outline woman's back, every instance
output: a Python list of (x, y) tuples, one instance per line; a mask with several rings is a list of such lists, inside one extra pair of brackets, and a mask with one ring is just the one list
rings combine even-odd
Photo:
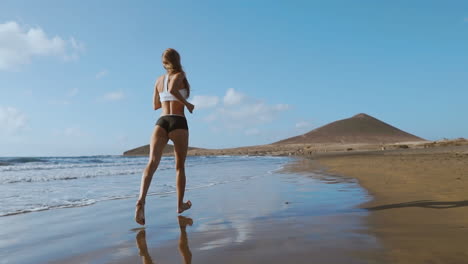
[(189, 92), (183, 79), (185, 78), (184, 74), (179, 73), (170, 75), (168, 74), (159, 77), (156, 89), (158, 91), (161, 104), (162, 111), (162, 115), (178, 115), (185, 116), (184, 111), (184, 104), (177, 99), (171, 92), (175, 91), (179, 91), (180, 95), (186, 99)]

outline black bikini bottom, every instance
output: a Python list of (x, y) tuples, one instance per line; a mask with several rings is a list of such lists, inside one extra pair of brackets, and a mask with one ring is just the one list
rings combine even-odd
[(174, 115), (164, 115), (166, 116), (161, 116), (156, 123), (156, 124), (165, 129), (167, 133), (169, 133), (174, 130), (177, 129), (183, 129), (188, 130), (188, 126), (186, 118), (184, 116)]

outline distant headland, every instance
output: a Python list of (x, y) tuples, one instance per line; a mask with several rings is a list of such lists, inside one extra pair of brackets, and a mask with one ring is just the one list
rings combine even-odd
[[(211, 155), (306, 155), (318, 154), (326, 152), (384, 150), (414, 148), (425, 148), (443, 145), (450, 145), (463, 144), (467, 141), (463, 139), (436, 141), (432, 142), (404, 131), (364, 113), (360, 113), (349, 118), (335, 121), (301, 135), (296, 136), (268, 144), (233, 148), (219, 149), (207, 149), (203, 148), (189, 147), (188, 155), (194, 156)], [(149, 155), (149, 145), (145, 145), (137, 148), (126, 151), (122, 154), (125, 156), (145, 156)], [(173, 155), (173, 146), (168, 144), (165, 149), (163, 155)]]

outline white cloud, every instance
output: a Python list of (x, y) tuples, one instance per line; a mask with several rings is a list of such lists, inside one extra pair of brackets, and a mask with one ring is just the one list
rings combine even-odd
[(85, 48), (84, 43), (76, 41), (75, 38), (71, 37), (68, 43), (70, 44), (72, 52), (68, 53), (63, 55), (63, 59), (66, 61), (75, 61), (79, 59), (79, 54), (83, 53), (85, 50)]
[(78, 88), (72, 88), (67, 91), (65, 96), (62, 96), (67, 98), (52, 99), (47, 102), (52, 105), (60, 105), (62, 106), (69, 105), (72, 103), (71, 98), (75, 97), (78, 94), (79, 90)]
[(202, 96), (196, 95), (195, 97), (194, 95), (192, 102), (190, 103), (194, 104), (196, 109), (212, 108), (218, 105), (219, 99), (217, 96)]
[(251, 129), (249, 133), (252, 134), (252, 131), (259, 125), (271, 122), (277, 118), (279, 114), (289, 109), (289, 105), (285, 104), (278, 104), (270, 105), (258, 99), (251, 98), (231, 88), (228, 89), (224, 98), (224, 104), (216, 108), (214, 111), (204, 118), (205, 121), (210, 122), (216, 121), (217, 126), (222, 125), (228, 129)]
[(0, 132), (10, 134), (10, 133), (14, 133), (26, 127), (27, 118), (26, 115), (21, 112), (17, 109), (12, 107), (1, 107), (0, 105)]
[(12, 70), (17, 68), (21, 65), (30, 63), (33, 57), (38, 56), (54, 56), (59, 57), (66, 61), (78, 59), (80, 53), (84, 52), (84, 45), (73, 38), (66, 40), (58, 36), (56, 36), (49, 38), (46, 34), (40, 27), (30, 28), (20, 26), (15, 21), (12, 21), (0, 24), (0, 70)]
[(262, 123), (270, 122), (274, 120), (277, 114), (287, 109), (288, 108), (281, 105), (268, 105), (261, 101), (256, 102), (247, 103), (239, 105), (234, 108), (230, 107), (225, 107), (218, 109), (219, 115), (218, 117), (223, 119), (228, 117), (229, 122), (232, 121), (243, 123), (251, 124)]
[(223, 99), (225, 105), (235, 105), (241, 103), (242, 101), (245, 97), (243, 94), (236, 91), (232, 88), (229, 88), (226, 94)]
[(77, 95), (79, 91), (79, 89), (77, 88), (73, 88), (69, 90), (67, 96), (69, 97), (73, 97)]
[(252, 129), (247, 129), (245, 132), (245, 134), (250, 136), (254, 135), (258, 135), (260, 134), (260, 130), (256, 128), (250, 128)]
[(70, 105), (70, 101), (69, 100), (57, 99), (52, 99), (54, 100), (51, 100), (48, 102), (52, 105)]
[(26, 96), (30, 97), (33, 96), (33, 92), (32, 89), (28, 89), (23, 91), (23, 95)]
[(291, 107), (287, 104), (277, 104), (274, 106), (275, 110), (280, 111), (288, 110)]
[(118, 135), (116, 138), (116, 139), (119, 144), (120, 145), (124, 145), (128, 143), (129, 137), (127, 135), (121, 134), (122, 135)]
[(97, 78), (95, 79), (100, 79), (104, 77), (109, 73), (107, 69), (104, 69), (102, 70), (97, 73), (95, 77)]
[(79, 52), (81, 52), (81, 53), (85, 51), (85, 47), (84, 43), (80, 42), (74, 39), (76, 38), (72, 37), (71, 36), (70, 41), (71, 45), (73, 49)]
[(125, 96), (123, 92), (121, 91), (113, 91), (115, 92), (110, 92), (104, 95), (103, 98), (104, 100), (109, 101), (115, 101), (122, 100)]
[(214, 113), (211, 113), (203, 118), (204, 121), (210, 122), (214, 121), (218, 118), (218, 114), (216, 112), (212, 112)]
[(76, 138), (78, 137), (82, 137), (87, 135), (87, 133), (82, 130), (79, 126), (72, 126), (61, 130), (54, 130), (53, 133), (54, 136), (59, 136), (72, 137)]
[(296, 128), (301, 129), (310, 127), (312, 125), (309, 122), (305, 121), (301, 121), (297, 123), (296, 124)]
[(86, 134), (78, 127), (70, 127), (65, 129), (64, 134), (65, 136), (74, 137), (80, 137)]

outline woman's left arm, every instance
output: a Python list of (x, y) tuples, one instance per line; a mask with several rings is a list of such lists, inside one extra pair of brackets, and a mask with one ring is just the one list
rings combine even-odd
[(170, 93), (186, 106), (187, 110), (191, 113), (192, 113), (195, 106), (189, 102), (180, 94), (179, 90), (176, 89), (176, 87), (180, 87), (185, 76), (183, 73), (176, 73), (174, 79), (174, 80), (168, 88), (169, 93)]

